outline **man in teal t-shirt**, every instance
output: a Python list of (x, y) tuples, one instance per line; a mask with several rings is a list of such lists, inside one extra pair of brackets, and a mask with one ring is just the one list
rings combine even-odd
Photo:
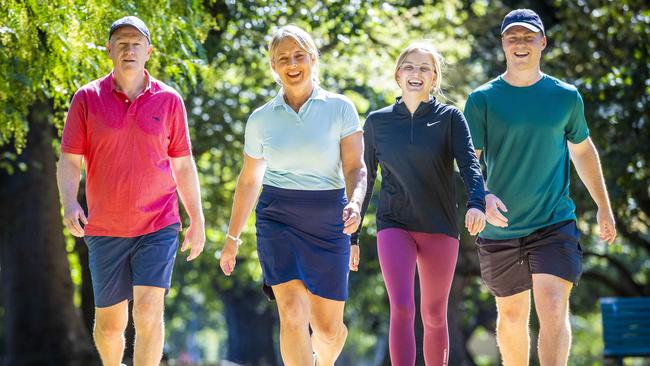
[(540, 325), (538, 355), (542, 365), (567, 365), (571, 335), (568, 315), (570, 290), (580, 277), (582, 253), (578, 240), (580, 236), (576, 226), (575, 206), (569, 196), (570, 160), (599, 208), (597, 216), (601, 238), (611, 244), (616, 236), (615, 225), (597, 152), (589, 136), (582, 98), (575, 87), (541, 72), (540, 67), (541, 54), (546, 45), (544, 27), (538, 15), (530, 9), (517, 9), (505, 16), (501, 28), (503, 49), (507, 62), (507, 72), (470, 93), (465, 110), (477, 155), (483, 154), (487, 169), (486, 211), (489, 224), (477, 239), (479, 258), (483, 281), (496, 298), (498, 311), (497, 338), (504, 365), (527, 365), (529, 357), (528, 321), (530, 310), (530, 292), (532, 288)]

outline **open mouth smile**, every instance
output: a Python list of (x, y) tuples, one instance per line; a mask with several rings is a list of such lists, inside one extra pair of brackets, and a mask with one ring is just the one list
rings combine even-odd
[(302, 73), (301, 71), (293, 71), (291, 72), (287, 72), (286, 75), (290, 78), (295, 78), (299, 77)]

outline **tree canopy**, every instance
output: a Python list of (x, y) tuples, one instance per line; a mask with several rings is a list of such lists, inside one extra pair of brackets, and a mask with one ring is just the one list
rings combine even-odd
[[(523, 1), (452, 0), (391, 2), (369, 1), (321, 1), (141, 0), (137, 2), (54, 0), (48, 2), (5, 0), (0, 5), (0, 144), (0, 169), (10, 182), (45, 158), (24, 153), (31, 144), (29, 130), (51, 128), (55, 135), (60, 132), (72, 94), (83, 85), (110, 72), (111, 66), (105, 47), (111, 22), (125, 15), (138, 15), (150, 28), (154, 52), (146, 67), (152, 75), (181, 91), (187, 108), (195, 158), (199, 169), (207, 229), (206, 251), (198, 260), (188, 263), (179, 255), (167, 304), (167, 355), (213, 362), (222, 358), (253, 364), (279, 364), (277, 351), (255, 354), (249, 348), (257, 342), (277, 343), (275, 305), (265, 299), (260, 290), (261, 274), (256, 251), (252, 216), (244, 233), (237, 270), (229, 279), (219, 271), (218, 260), (229, 217), (235, 183), (242, 161), (243, 131), (249, 113), (276, 94), (279, 88), (271, 76), (266, 47), (273, 28), (291, 23), (306, 29), (315, 39), (321, 53), (321, 83), (324, 88), (347, 95), (362, 115), (393, 102), (399, 91), (392, 76), (396, 56), (411, 41), (426, 39), (433, 43), (445, 58), (442, 99), (461, 108), (468, 92), (505, 70), (498, 29), (503, 16), (514, 7), (530, 7), (539, 13), (545, 24), (549, 41), (542, 63), (543, 71), (576, 85), (584, 97), (590, 134), (598, 147), (621, 237), (612, 248), (596, 240), (595, 205), (575, 174), (571, 190), (577, 205), (585, 252), (585, 274), (573, 297), (575, 340), (572, 364), (588, 365), (599, 364), (602, 343), (594, 340), (599, 333), (597, 296), (650, 296), (650, 233), (650, 173), (647, 166), (650, 158), (649, 136), (650, 54), (650, 10), (643, 0), (577, 2), (565, 0)], [(375, 248), (374, 205), (370, 209), (361, 238), (362, 258), (360, 272), (350, 274), (350, 300), (345, 309), (350, 334), (341, 364), (383, 364), (387, 354), (388, 308)], [(494, 331), (495, 310), (492, 298), (480, 284), (478, 265), (472, 239), (464, 233), (450, 306), (451, 365), (491, 364), (497, 360), (479, 350), (482, 338), (493, 349), (489, 335)], [(84, 262), (69, 235), (67, 249), (72, 281), (78, 289), (82, 286)], [(34, 113), (39, 111), (45, 124), (35, 124)], [(48, 218), (62, 230), (60, 216)], [(56, 185), (53, 174), (39, 178)], [(77, 290), (76, 306), (85, 301)], [(58, 149), (57, 137), (51, 143), (54, 152)], [(260, 329), (257, 335), (250, 328), (258, 324)]]

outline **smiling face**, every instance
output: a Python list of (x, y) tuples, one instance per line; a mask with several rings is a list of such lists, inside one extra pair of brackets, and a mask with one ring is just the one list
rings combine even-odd
[(413, 94), (426, 99), (436, 84), (438, 76), (436, 71), (437, 69), (434, 58), (431, 54), (416, 50), (407, 55), (399, 67), (396, 73), (396, 80), (402, 91), (403, 95), (409, 94)]
[(134, 27), (125, 26), (116, 30), (112, 35), (107, 45), (108, 54), (112, 61), (115, 70), (122, 73), (137, 72), (143, 72), (145, 63), (149, 59), (152, 49), (147, 38)]
[(502, 46), (507, 62), (507, 66), (509, 70), (519, 70), (538, 69), (540, 64), (541, 56), (542, 52), (546, 46), (546, 38), (542, 32), (534, 32), (522, 26), (513, 26), (502, 35)]
[(271, 66), (273, 70), (278, 76), (283, 87), (288, 88), (311, 88), (313, 85), (313, 74), (316, 67), (316, 58), (305, 49), (292, 37), (284, 37), (278, 44), (271, 56)]

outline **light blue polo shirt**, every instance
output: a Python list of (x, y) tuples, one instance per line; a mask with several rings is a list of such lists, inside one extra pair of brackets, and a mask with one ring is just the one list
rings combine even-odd
[(345, 137), (362, 130), (357, 112), (352, 102), (346, 97), (315, 87), (311, 95), (297, 113), (285, 102), (282, 88), (276, 97), (252, 113), (247, 122), (245, 133), (245, 153), (255, 159), (265, 159), (268, 164), (262, 184), (288, 189), (311, 190), (325, 190), (345, 188), (340, 149), (340, 142)]

